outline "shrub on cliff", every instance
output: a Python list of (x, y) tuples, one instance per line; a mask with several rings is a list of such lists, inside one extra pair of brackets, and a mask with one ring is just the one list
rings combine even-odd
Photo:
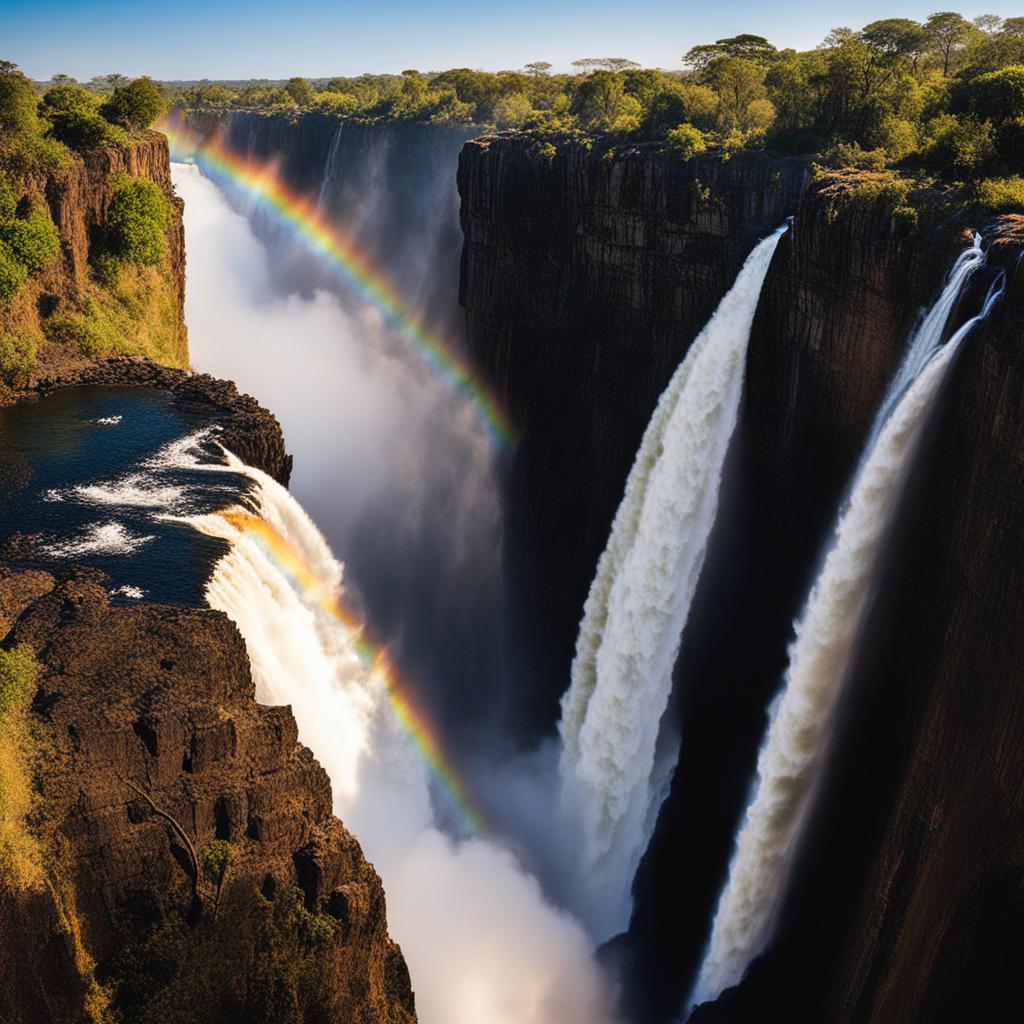
[(171, 223), (171, 205), (161, 189), (151, 180), (120, 175), (115, 179), (104, 225), (104, 248), (106, 253), (119, 261), (153, 265), (162, 261), (166, 248), (165, 233)]
[(703, 133), (692, 124), (684, 123), (668, 131), (666, 138), (667, 144), (670, 148), (680, 153), (684, 159), (689, 159), (694, 156), (705, 151), (707, 147), (706, 139)]
[(133, 131), (137, 131), (148, 127), (162, 115), (167, 107), (167, 101), (161, 89), (149, 77), (142, 77), (116, 88), (108, 99), (100, 108), (100, 114), (110, 122)]
[(15, 297), (27, 280), (28, 271), (16, 258), (6, 245), (0, 243), (0, 302), (7, 302)]
[(35, 340), (31, 336), (19, 333), (0, 333), (0, 380), (7, 384), (15, 383), (24, 376), (34, 363), (37, 349)]
[(44, 269), (55, 260), (60, 250), (59, 233), (45, 208), (33, 208), (30, 202), (9, 179), (0, 178), (0, 301), (9, 302), (25, 283), (29, 275)]
[(1005, 178), (984, 180), (977, 185), (976, 195), (979, 205), (992, 212), (1024, 212), (1024, 177), (1016, 176)]

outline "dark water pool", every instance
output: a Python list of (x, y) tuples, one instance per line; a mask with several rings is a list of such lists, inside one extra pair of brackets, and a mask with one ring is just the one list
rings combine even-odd
[(224, 461), (215, 442), (217, 432), (161, 389), (82, 387), (62, 390), (45, 399), (0, 409), (0, 561), (15, 568), (36, 567), (51, 569), (73, 564), (99, 568), (109, 576), (112, 599), (122, 604), (142, 599), (175, 604), (202, 605), (204, 584), (226, 545), (200, 533), (179, 519), (220, 509), (240, 499), (248, 490), (248, 481), (240, 475), (207, 469)]

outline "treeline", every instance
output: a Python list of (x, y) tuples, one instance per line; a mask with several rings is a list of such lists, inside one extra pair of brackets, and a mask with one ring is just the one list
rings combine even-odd
[(59, 75), (41, 88), (24, 75), (12, 61), (0, 60), (0, 157), (8, 170), (19, 173), (34, 166), (59, 166), (68, 164), (72, 151), (102, 145), (123, 145), (137, 132), (148, 127), (168, 108), (166, 91), (148, 78), (129, 80), (123, 76), (107, 76), (101, 80), (107, 87), (103, 90), (85, 88), (67, 75)]

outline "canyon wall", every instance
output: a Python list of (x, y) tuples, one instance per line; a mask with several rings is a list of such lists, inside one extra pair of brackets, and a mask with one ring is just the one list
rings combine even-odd
[(807, 172), (798, 160), (705, 157), (689, 161), (657, 147), (639, 146), (622, 151), (579, 143), (539, 144), (523, 135), (478, 138), (464, 147), (459, 167), (464, 243), (461, 294), (466, 313), (471, 354), (494, 383), (521, 432), (509, 483), (506, 559), (510, 582), (528, 615), (510, 646), (537, 654), (521, 673), (521, 730), (530, 736), (549, 731), (557, 718), (557, 699), (567, 684), (574, 642), (586, 594), (638, 445), (656, 401), (688, 347), (731, 284), (755, 240), (794, 212)]
[[(114, 354), (89, 343), (57, 337), (51, 326), (63, 317), (84, 317), (86, 321), (99, 317), (112, 326), (117, 352), (152, 357), (167, 365), (188, 366), (187, 334), (184, 322), (185, 250), (181, 200), (174, 195), (170, 174), (169, 148), (165, 136), (155, 131), (145, 131), (123, 146), (101, 146), (74, 153), (67, 167), (29, 171), (17, 180), (22, 189), (45, 203), (61, 238), (60, 256), (47, 268), (31, 276), (14, 299), (0, 306), (0, 330), (31, 337), (39, 350), (35, 364), (28, 372), (29, 381), (82, 368), (96, 358)], [(173, 205), (164, 257), (157, 266), (124, 269), (116, 287), (101, 284), (90, 271), (90, 258), (96, 250), (117, 177), (122, 174), (154, 181)], [(0, 401), (5, 390), (4, 381), (0, 381)]]
[[(634, 1020), (662, 1023), (678, 1013), (693, 981), (746, 801), (769, 705), (786, 666), (788, 642), (879, 402), (920, 311), (936, 298), (951, 262), (978, 228), (992, 244), (990, 263), (1011, 272), (1005, 299), (964, 347), (895, 526), (837, 727), (836, 739), (772, 944), (741, 985), (692, 1019), (752, 1023), (773, 1014), (793, 1021), (876, 1022), (995, 1018), (995, 1006), (1013, 992), (1022, 908), (1021, 751), (1020, 621), (1024, 596), (1012, 568), (1020, 531), (1022, 293), (1020, 220), (971, 217), (924, 193), (911, 211), (885, 199), (878, 175), (851, 171), (814, 180), (796, 202), (801, 175), (779, 194), (776, 163), (741, 171), (710, 156), (687, 165), (654, 150), (595, 156), (569, 144), (545, 153), (524, 139), (505, 137), (468, 144), (460, 168), (465, 244), (462, 287), (472, 350), (488, 369), (524, 431), (511, 483), (510, 559), (546, 647), (538, 728), (549, 726), (564, 686), (580, 610), (633, 454), (661, 388), (734, 275), (754, 233), (797, 210), (768, 273), (752, 335), (741, 420), (728, 462), (717, 522), (677, 668), (676, 706), (683, 742), (677, 773), (636, 884), (633, 925), (604, 951), (627, 977), (626, 1006)], [(735, 183), (732, 221), (704, 210), (705, 185)], [(958, 323), (977, 310), (992, 269), (980, 274), (953, 317)]]
[[(220, 612), (146, 604), (110, 607), (102, 574), (71, 567), (59, 578), (35, 569), (15, 574), (0, 568), (0, 632), (5, 648), (27, 643), (41, 665), (31, 718), (42, 750), (35, 767), (39, 798), (28, 824), (42, 848), (43, 878), (29, 885), (0, 881), (0, 1017), (18, 1024), (116, 1020), (300, 1021), (337, 1019), (388, 1024), (416, 1020), (411, 984), (400, 950), (387, 935), (384, 888), (356, 841), (332, 815), (330, 780), (309, 751), (299, 744), (291, 709), (258, 705), (244, 644), (235, 626)], [(82, 383), (160, 387), (222, 429), (222, 438), (284, 484), (291, 466), (275, 419), (228, 383), (123, 358), (94, 366), (72, 378), (45, 382), (39, 392)], [(214, 840), (230, 843), (233, 857), (221, 885), (206, 861)]]

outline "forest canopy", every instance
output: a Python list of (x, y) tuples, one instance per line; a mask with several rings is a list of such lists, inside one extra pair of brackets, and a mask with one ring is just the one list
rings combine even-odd
[(805, 156), (827, 167), (893, 168), (942, 180), (976, 183), (994, 178), (1006, 183), (1000, 194), (1013, 194), (1024, 162), (1024, 17), (980, 16), (972, 20), (945, 10), (920, 21), (897, 17), (878, 20), (857, 29), (836, 27), (812, 50), (779, 49), (764, 36), (741, 34), (695, 45), (681, 55), (677, 69), (645, 69), (626, 57), (586, 57), (573, 61), (574, 74), (555, 74), (547, 61), (533, 61), (520, 69), (492, 72), (470, 69), (309, 79), (160, 83), (110, 73), (81, 84), (62, 74), (45, 83), (32, 83), (9, 64), (0, 63), (0, 151), (19, 137), (22, 151), (43, 159), (59, 159), (61, 149), (118, 143), (153, 121), (168, 103), (182, 109), (238, 109), (293, 113), (313, 110), (338, 119), (419, 121), (485, 130), (517, 129), (545, 138), (572, 136), (664, 144), (687, 157), (711, 149), (724, 153), (761, 150)]

